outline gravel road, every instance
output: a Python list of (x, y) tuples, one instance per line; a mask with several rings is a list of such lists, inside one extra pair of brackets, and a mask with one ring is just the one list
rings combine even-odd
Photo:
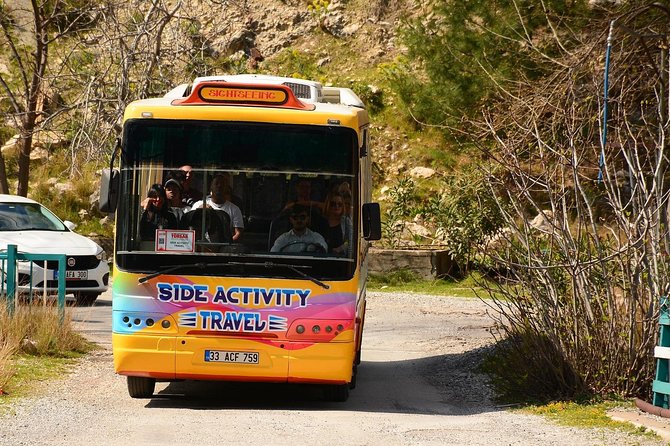
[(541, 417), (521, 414), (497, 408), (491, 401), (486, 382), (473, 368), (492, 339), (487, 329), (491, 324), (485, 304), (475, 299), (448, 298), (415, 294), (370, 293), (364, 339), (363, 360), (359, 373), (358, 385), (346, 403), (323, 402), (319, 390), (306, 386), (187, 382), (158, 384), (155, 398), (135, 401), (127, 395), (125, 378), (113, 374), (109, 329), (110, 297), (105, 295), (93, 308), (75, 310), (83, 333), (102, 345), (101, 349), (88, 356), (64, 379), (44, 384), (39, 396), (17, 402), (10, 413), (0, 417), (0, 445), (68, 445), (194, 445), (215, 444), (238, 445), (294, 445), (298, 444), (349, 445), (659, 445), (664, 442), (611, 430), (576, 429), (557, 426)]

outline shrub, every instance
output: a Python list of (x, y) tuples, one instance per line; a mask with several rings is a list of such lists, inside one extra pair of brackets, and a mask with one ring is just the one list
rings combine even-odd
[(18, 305), (11, 316), (6, 309), (6, 302), (3, 298), (0, 302), (0, 345), (14, 352), (20, 352), (39, 355), (67, 356), (73, 352), (83, 353), (89, 350), (89, 343), (79, 334), (73, 328), (69, 312), (66, 312), (65, 318), (62, 322), (58, 308), (52, 305), (43, 306), (41, 302), (36, 301), (29, 305)]
[(405, 227), (405, 223), (407, 219), (416, 215), (417, 211), (416, 203), (418, 202), (418, 198), (414, 181), (407, 177), (402, 177), (388, 190), (388, 199), (385, 206), (385, 211), (382, 220), (382, 235), (384, 244), (393, 248), (397, 248), (401, 245), (403, 232)]

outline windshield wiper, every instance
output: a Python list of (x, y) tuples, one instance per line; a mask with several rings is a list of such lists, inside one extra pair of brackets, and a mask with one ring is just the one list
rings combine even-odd
[(298, 268), (312, 268), (309, 266), (285, 264), (270, 262), (259, 263), (247, 262), (206, 263), (202, 262), (197, 263), (183, 264), (170, 266), (145, 276), (138, 279), (138, 283), (144, 283), (156, 277), (184, 268), (195, 268), (203, 270), (209, 267), (218, 266), (259, 266), (267, 268), (283, 267), (289, 269), (304, 278), (309, 280), (325, 289), (329, 289), (330, 286), (311, 276), (303, 272)]
[(325, 289), (329, 289), (330, 286), (311, 276), (303, 272), (298, 268), (311, 268), (311, 266), (299, 265), (284, 264), (272, 262), (266, 262), (261, 263), (245, 262), (230, 262), (229, 264), (233, 265), (252, 266), (263, 266), (267, 268), (283, 267), (289, 269), (304, 278), (309, 280)]
[(213, 263), (197, 262), (199, 263), (194, 263), (174, 265), (160, 270), (138, 279), (138, 283), (143, 283), (156, 277), (184, 268), (195, 268), (203, 270), (209, 267), (216, 266), (222, 266), (231, 264), (229, 263)]

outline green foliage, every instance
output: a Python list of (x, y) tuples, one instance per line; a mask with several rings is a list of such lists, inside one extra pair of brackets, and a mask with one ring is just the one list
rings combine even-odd
[(384, 213), (382, 217), (382, 235), (384, 243), (393, 248), (400, 247), (401, 239), (405, 227), (405, 223), (408, 218), (415, 216), (417, 212), (416, 203), (418, 199), (415, 182), (407, 177), (401, 177), (388, 191), (388, 198)]
[(330, 3), (330, 0), (310, 0), (310, 1), (307, 7), (309, 12), (315, 17), (319, 20), (321, 18), (327, 13), (327, 9)]
[(444, 188), (442, 194), (433, 194), (424, 203), (418, 212), (426, 219), (433, 222), (444, 239), (448, 250), (453, 259), (463, 266), (469, 265), (484, 240), (492, 235), (500, 229), (501, 221), (500, 211), (480, 173), (473, 169), (465, 169), (445, 179)]
[(17, 131), (13, 128), (8, 126), (0, 126), (0, 145), (2, 145), (8, 141), (16, 132)]
[[(587, 2), (583, 0), (571, 2), (552, 0), (540, 4), (532, 0), (499, 0), (492, 2), (485, 0), (464, 1), (452, 0), (438, 0), (428, 15), (406, 23), (402, 36), (409, 49), (407, 59), (398, 61), (387, 72), (400, 97), (418, 121), (435, 125), (458, 125), (464, 115), (471, 115), (489, 98), (499, 85), (520, 79), (533, 78), (543, 74), (545, 61), (562, 50), (552, 33), (558, 23), (561, 43), (569, 47), (571, 43), (570, 33), (565, 31), (570, 25), (583, 20), (588, 16)], [(422, 64), (420, 71), (416, 70), (416, 59)]]
[(384, 242), (395, 249), (401, 245), (406, 222), (416, 216), (422, 217), (424, 221), (436, 228), (452, 258), (463, 268), (467, 268), (485, 239), (500, 229), (501, 220), (498, 205), (493, 199), (481, 175), (473, 168), (446, 178), (440, 183), (441, 193), (436, 192), (434, 186), (424, 191), (418, 188), (414, 180), (402, 176), (388, 191), (382, 223), (382, 233)]
[(419, 276), (416, 272), (406, 269), (400, 269), (395, 271), (392, 271), (382, 275), (370, 274), (370, 283), (374, 286), (393, 285), (391, 286), (405, 285), (419, 280)]
[(410, 292), (444, 296), (476, 298), (483, 291), (478, 284), (483, 280), (477, 273), (473, 273), (461, 280), (441, 279), (429, 280), (425, 280), (418, 277), (417, 273), (406, 269), (400, 269), (383, 274), (370, 274), (367, 283), (368, 289), (372, 291), (395, 292)]
[(376, 115), (382, 111), (384, 107), (383, 90), (369, 84), (362, 82), (353, 82), (352, 89), (360, 98), (366, 106), (371, 115)]
[(323, 74), (317, 66), (313, 55), (302, 52), (296, 49), (288, 48), (275, 57), (274, 63), (277, 71), (274, 73), (275, 75), (305, 79), (321, 80)]
[[(89, 198), (96, 190), (98, 183), (95, 171), (98, 167), (93, 163), (76, 166), (79, 174), (64, 178), (63, 174), (73, 167), (69, 165), (70, 161), (69, 154), (65, 149), (54, 153), (46, 164), (33, 166), (32, 178), (40, 180), (34, 183), (30, 189), (29, 197), (41, 203), (55, 213), (60, 219), (71, 221), (77, 225), (76, 231), (84, 235), (94, 232), (102, 236), (111, 236), (113, 229), (111, 224), (101, 225), (99, 221), (103, 216), (97, 209), (91, 207)], [(61, 192), (54, 185), (45, 180), (54, 177), (58, 182), (71, 184), (72, 189)], [(86, 210), (86, 214), (80, 214), (81, 210)]]

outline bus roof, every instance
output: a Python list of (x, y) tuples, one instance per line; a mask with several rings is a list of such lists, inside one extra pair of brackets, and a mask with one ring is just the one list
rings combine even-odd
[(230, 76), (213, 76), (196, 78), (192, 84), (183, 84), (173, 89), (161, 98), (148, 99), (132, 102), (126, 109), (124, 120), (148, 118), (165, 119), (220, 120), (250, 121), (326, 125), (340, 125), (357, 128), (368, 123), (368, 116), (362, 101), (350, 89), (334, 87), (324, 87), (318, 82), (300, 79), (260, 75), (232, 75)]

